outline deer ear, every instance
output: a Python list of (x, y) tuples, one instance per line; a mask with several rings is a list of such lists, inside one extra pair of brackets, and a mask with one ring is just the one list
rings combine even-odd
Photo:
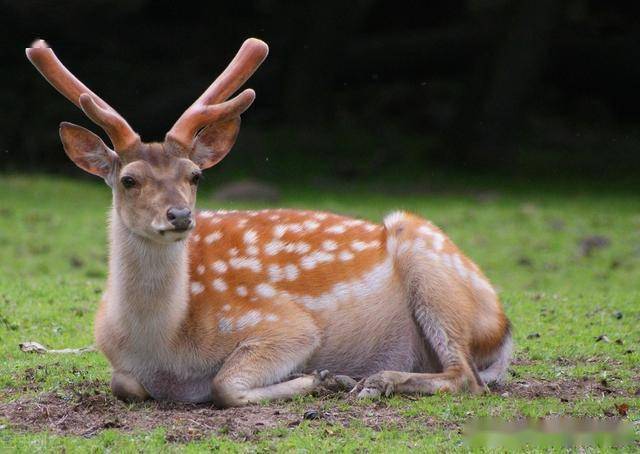
[(238, 136), (241, 121), (239, 116), (225, 121), (211, 124), (204, 128), (195, 138), (193, 144), (190, 159), (202, 169), (211, 167), (219, 162), (226, 156), (233, 146)]
[(84, 128), (67, 122), (60, 123), (60, 135), (65, 152), (74, 163), (83, 170), (106, 179), (111, 172), (118, 159), (117, 155), (114, 151), (107, 147), (103, 141), (95, 134)]

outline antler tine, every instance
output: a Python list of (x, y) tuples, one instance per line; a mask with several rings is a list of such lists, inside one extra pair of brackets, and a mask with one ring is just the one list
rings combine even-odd
[(257, 38), (250, 38), (245, 41), (232, 61), (227, 67), (205, 91), (181, 116), (166, 135), (168, 137), (188, 147), (191, 143), (197, 131), (208, 124), (237, 117), (249, 107), (255, 98), (255, 92), (250, 89), (245, 90), (231, 100), (224, 102), (247, 81), (265, 59), (268, 53), (268, 45)]
[(79, 108), (95, 123), (105, 130), (116, 150), (122, 150), (126, 149), (139, 140), (139, 137), (120, 114), (81, 82), (62, 64), (53, 51), (44, 40), (37, 40), (26, 51), (27, 58), (53, 87)]

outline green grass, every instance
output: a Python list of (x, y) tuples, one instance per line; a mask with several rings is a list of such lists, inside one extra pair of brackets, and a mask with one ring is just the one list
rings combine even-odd
[[(516, 380), (559, 380), (584, 379), (603, 380), (621, 394), (615, 397), (590, 395), (564, 402), (554, 397), (528, 399), (497, 395), (472, 397), (442, 395), (414, 400), (395, 396), (384, 404), (406, 417), (406, 423), (371, 429), (354, 420), (347, 428), (320, 421), (306, 421), (295, 427), (263, 431), (247, 442), (213, 434), (203, 440), (182, 444), (168, 441), (164, 429), (130, 434), (111, 429), (90, 438), (55, 435), (36, 431), (22, 434), (11, 429), (8, 421), (0, 421), (0, 450), (22, 451), (63, 450), (70, 452), (108, 449), (114, 452), (223, 450), (228, 451), (295, 450), (402, 451), (414, 448), (433, 452), (465, 448), (457, 427), (479, 416), (499, 416), (507, 419), (556, 415), (601, 417), (615, 410), (614, 404), (629, 404), (628, 422), (636, 426), (636, 449), (640, 424), (640, 398), (633, 395), (640, 386), (640, 201), (633, 194), (590, 190), (553, 192), (553, 188), (498, 188), (498, 195), (482, 201), (467, 191), (451, 191), (421, 195), (387, 196), (374, 187), (318, 189), (285, 188), (282, 206), (324, 209), (380, 220), (389, 211), (402, 207), (436, 222), (482, 268), (498, 288), (515, 333), (517, 364), (511, 367)], [(107, 362), (100, 354), (40, 356), (21, 353), (17, 344), (32, 339), (52, 348), (79, 347), (91, 344), (93, 317), (106, 275), (105, 216), (110, 204), (110, 189), (100, 184), (36, 176), (0, 176), (0, 402), (49, 391), (63, 392), (65, 386), (94, 379), (105, 385), (110, 375)], [(316, 405), (332, 408), (371, 403), (350, 404), (336, 398), (318, 402), (311, 396), (288, 404), (296, 411)], [(579, 250), (580, 240), (591, 235), (604, 235), (611, 244), (584, 257)], [(199, 197), (199, 207), (217, 207), (206, 186)], [(433, 424), (427, 428), (419, 422), (430, 417)], [(611, 342), (595, 340), (605, 334)]]

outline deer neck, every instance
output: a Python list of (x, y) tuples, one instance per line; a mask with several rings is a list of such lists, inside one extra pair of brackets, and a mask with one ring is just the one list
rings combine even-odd
[(156, 243), (132, 232), (125, 226), (115, 209), (111, 209), (110, 240), (109, 279), (107, 294), (108, 310), (125, 330), (148, 335), (156, 335), (170, 341), (185, 320), (188, 304), (188, 258), (187, 241), (165, 244)]

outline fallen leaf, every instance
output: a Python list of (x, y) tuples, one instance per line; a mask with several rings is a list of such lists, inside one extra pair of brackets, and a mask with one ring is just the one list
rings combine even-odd
[(618, 412), (619, 415), (625, 417), (623, 416), (627, 416), (628, 411), (629, 407), (628, 404), (624, 403), (620, 403), (622, 404), (615, 404), (615, 407)]
[(596, 342), (600, 342), (601, 341), (606, 343), (610, 343), (611, 342), (607, 335), (603, 334), (596, 338)]

